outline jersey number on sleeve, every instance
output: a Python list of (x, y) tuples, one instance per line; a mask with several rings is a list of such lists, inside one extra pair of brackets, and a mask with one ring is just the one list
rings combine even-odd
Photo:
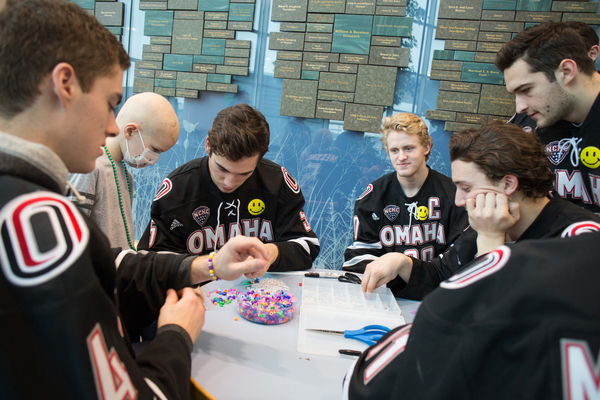
[(119, 358), (114, 348), (108, 351), (100, 324), (96, 324), (87, 339), (87, 344), (90, 355), (99, 398), (105, 400), (133, 400), (137, 398), (137, 392), (124, 365)]

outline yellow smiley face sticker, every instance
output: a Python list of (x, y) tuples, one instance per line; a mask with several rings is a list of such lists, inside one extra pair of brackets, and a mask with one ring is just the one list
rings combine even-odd
[(248, 205), (248, 210), (251, 215), (256, 215), (254, 216), (261, 214), (265, 209), (265, 205), (263, 201), (259, 199), (253, 199)]
[(588, 146), (581, 151), (580, 157), (582, 162), (586, 167), (594, 169), (600, 167), (600, 150), (596, 147), (592, 146)]
[(418, 210), (418, 219), (421, 220), (426, 220), (428, 216), (428, 208), (425, 206), (419, 206), (417, 212)]

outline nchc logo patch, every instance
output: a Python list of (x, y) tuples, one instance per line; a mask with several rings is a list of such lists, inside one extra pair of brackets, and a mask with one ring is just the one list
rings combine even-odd
[(198, 225), (202, 227), (206, 222), (208, 219), (210, 215), (210, 210), (208, 207), (204, 206), (200, 206), (193, 211), (192, 214), (193, 219), (198, 223)]
[(86, 248), (89, 238), (89, 231), (81, 215), (74, 205), (63, 197), (49, 192), (36, 192), (17, 197), (7, 204), (0, 212), (0, 226), (1, 242), (0, 255), (2, 270), (8, 281), (17, 286), (32, 286), (41, 284), (59, 275), (71, 266), (80, 256)]
[(546, 151), (548, 155), (548, 159), (555, 165), (560, 164), (571, 150), (571, 143), (563, 144), (559, 143), (559, 141), (554, 141), (546, 145)]
[(393, 205), (387, 205), (383, 210), (384, 215), (392, 222), (396, 219), (400, 212), (400, 210), (399, 206)]

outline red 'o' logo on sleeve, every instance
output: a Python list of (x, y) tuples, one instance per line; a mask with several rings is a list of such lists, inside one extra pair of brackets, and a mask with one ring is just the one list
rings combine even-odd
[(166, 178), (165, 178), (162, 183), (154, 197), (153, 201), (156, 201), (165, 196), (171, 191), (172, 187), (172, 183), (170, 179)]
[(470, 285), (488, 276), (497, 272), (503, 268), (511, 257), (511, 251), (509, 247), (502, 245), (495, 250), (481, 257), (476, 261), (467, 269), (453, 276), (440, 284), (440, 287), (446, 289), (459, 289)]
[(294, 179), (284, 167), (281, 167), (284, 179), (289, 188), (296, 194), (300, 192), (300, 187), (296, 180)]
[(81, 255), (87, 246), (89, 238), (89, 230), (81, 215), (74, 205), (63, 197), (49, 192), (36, 192), (17, 197), (11, 201), (0, 210), (0, 252), (1, 268), (8, 281), (17, 286), (32, 286), (41, 284), (59, 275), (70, 267)]
[(369, 184), (365, 190), (359, 197), (357, 200), (362, 200), (365, 196), (373, 191), (373, 185), (371, 184)]
[(600, 231), (600, 225), (596, 222), (589, 220), (590, 221), (585, 221), (573, 223), (565, 229), (561, 235), (562, 238), (569, 237), (577, 236), (583, 233), (594, 232)]

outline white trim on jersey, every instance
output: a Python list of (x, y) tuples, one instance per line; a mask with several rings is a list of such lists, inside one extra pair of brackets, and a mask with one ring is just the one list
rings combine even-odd
[(372, 243), (361, 242), (359, 241), (355, 241), (352, 245), (347, 248), (352, 250), (361, 249), (382, 249), (383, 247), (381, 241)]
[(375, 260), (379, 258), (377, 256), (369, 254), (365, 254), (353, 258), (345, 262), (344, 261), (343, 267), (352, 266), (362, 261), (369, 260)]
[(147, 384), (150, 388), (160, 399), (161, 400), (168, 400), (168, 399), (165, 395), (155, 383), (148, 378), (146, 376), (144, 379)]
[[(144, 255), (149, 253), (149, 251), (145, 250), (133, 251), (135, 250), (130, 249), (121, 251), (115, 260), (115, 265), (116, 269), (118, 269), (120, 265), (120, 264), (126, 255), (131, 254), (139, 254), (137, 253)], [(178, 253), (170, 251), (159, 251), (155, 253), (158, 254), (168, 254), (179, 255), (182, 253)], [(194, 254), (190, 254), (191, 257)]]
[(316, 246), (320, 246), (319, 242), (317, 238), (303, 237), (301, 238), (297, 238), (289, 240), (287, 241), (290, 242), (294, 242), (300, 245), (306, 252), (306, 253), (310, 255), (310, 249), (307, 243), (308, 242), (309, 242)]
[(115, 268), (118, 269), (120, 265), (120, 264), (126, 255), (131, 254), (135, 254), (137, 253), (133, 250), (129, 249), (127, 250), (121, 251), (115, 260)]
[(495, 250), (486, 254), (479, 259), (469, 268), (456, 274), (440, 284), (440, 288), (449, 289), (459, 289), (470, 285), (490, 275), (495, 273), (503, 268), (511, 257), (511, 251), (509, 247), (502, 245)]
[(570, 225), (562, 232), (561, 237), (562, 238), (576, 236), (582, 233), (593, 232), (600, 231), (600, 224), (594, 221), (582, 221), (574, 223)]
[(343, 387), (342, 400), (348, 400), (349, 398), (349, 390), (350, 382), (351, 382), (354, 370), (358, 361), (358, 359), (356, 359), (350, 366), (347, 373), (346, 374), (343, 381)]

